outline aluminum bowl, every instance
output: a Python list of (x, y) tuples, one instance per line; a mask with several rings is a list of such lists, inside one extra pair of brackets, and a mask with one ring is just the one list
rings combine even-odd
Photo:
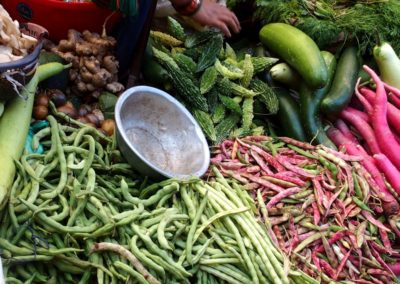
[(165, 92), (156, 88), (145, 86), (137, 86), (126, 90), (118, 99), (115, 109), (115, 117), (117, 133), (117, 143), (123, 155), (131, 166), (144, 175), (158, 179), (171, 177), (185, 179), (195, 176), (200, 177), (207, 171), (210, 160), (209, 148), (205, 137), (199, 125), (186, 108), (174, 98)]

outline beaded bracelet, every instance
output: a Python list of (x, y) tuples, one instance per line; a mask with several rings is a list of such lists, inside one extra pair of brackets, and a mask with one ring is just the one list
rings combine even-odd
[(182, 5), (173, 5), (174, 9), (180, 14), (184, 16), (191, 16), (195, 14), (201, 7), (202, 3), (202, 0), (189, 0), (186, 4)]

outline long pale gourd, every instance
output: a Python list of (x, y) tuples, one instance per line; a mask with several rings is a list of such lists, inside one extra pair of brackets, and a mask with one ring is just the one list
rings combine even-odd
[(29, 129), (31, 119), (35, 93), (39, 82), (59, 73), (66, 67), (60, 63), (53, 62), (38, 66), (35, 74), (29, 83), (25, 87), (22, 96), (27, 99), (16, 97), (7, 105), (3, 115), (0, 119), (0, 208), (4, 207), (15, 176), (15, 165), (14, 161), (19, 159), (23, 152), (25, 142)]

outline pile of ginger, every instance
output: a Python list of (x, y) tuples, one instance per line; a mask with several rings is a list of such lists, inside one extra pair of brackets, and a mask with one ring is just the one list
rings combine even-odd
[(86, 30), (81, 33), (71, 28), (68, 32), (68, 38), (59, 41), (58, 45), (50, 47), (50, 51), (56, 54), (68, 62), (72, 64), (69, 75), (71, 83), (71, 89), (73, 93), (80, 95), (90, 95), (94, 98), (98, 98), (103, 91), (107, 91), (112, 93), (117, 94), (124, 90), (124, 86), (118, 82), (118, 62), (113, 54), (115, 50), (116, 40), (112, 37), (100, 35)]
[(25, 34), (20, 31), (20, 27), (18, 21), (13, 21), (9, 14), (1, 4), (0, 6), (0, 63), (5, 63), (21, 59), (27, 55), (37, 43), (37, 39)]

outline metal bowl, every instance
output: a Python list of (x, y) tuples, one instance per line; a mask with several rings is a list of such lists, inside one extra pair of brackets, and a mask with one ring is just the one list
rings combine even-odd
[(118, 99), (115, 109), (115, 115), (117, 134), (117, 143), (122, 153), (133, 168), (145, 175), (158, 179), (168, 177), (184, 179), (195, 176), (200, 177), (207, 171), (210, 159), (209, 148), (205, 137), (199, 125), (186, 108), (174, 98), (165, 92), (156, 88), (145, 86), (137, 86), (126, 90)]

